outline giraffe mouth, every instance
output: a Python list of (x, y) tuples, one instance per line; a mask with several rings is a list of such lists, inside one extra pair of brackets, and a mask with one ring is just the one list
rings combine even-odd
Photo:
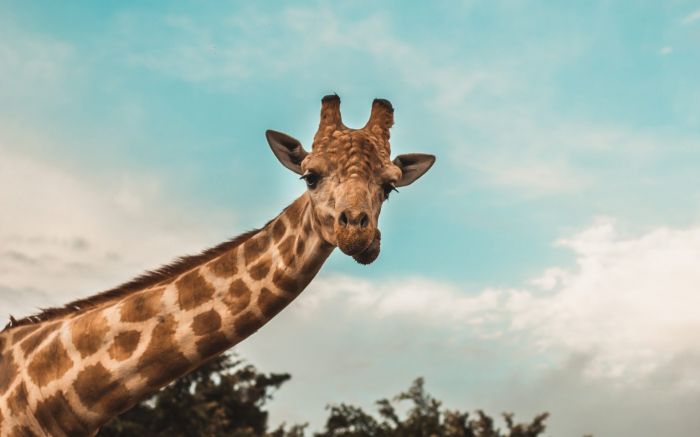
[(380, 251), (381, 233), (377, 228), (374, 238), (366, 249), (352, 256), (355, 261), (363, 265), (368, 265), (375, 261), (379, 255)]
[(352, 256), (356, 255), (366, 250), (371, 244), (375, 238), (376, 230), (372, 227), (361, 228), (357, 227), (342, 227), (336, 224), (335, 231), (336, 231), (337, 245), (344, 254)]

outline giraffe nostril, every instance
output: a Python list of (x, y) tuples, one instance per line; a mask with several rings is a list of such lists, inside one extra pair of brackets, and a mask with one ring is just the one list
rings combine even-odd
[(365, 212), (351, 209), (347, 209), (339, 214), (337, 220), (339, 225), (344, 228), (350, 228), (348, 227), (363, 229), (368, 228), (370, 224), (370, 219), (369, 215)]
[(366, 228), (369, 224), (369, 218), (367, 214), (363, 212), (361, 214), (359, 223), (361, 228)]

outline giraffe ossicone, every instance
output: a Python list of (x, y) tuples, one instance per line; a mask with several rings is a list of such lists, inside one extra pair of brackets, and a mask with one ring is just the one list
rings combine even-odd
[(308, 190), (260, 230), (249, 232), (216, 247), (148, 273), (114, 289), (18, 320), (13, 319), (0, 334), (0, 437), (20, 435), (55, 436), (95, 435), (100, 426), (172, 381), (245, 339), (274, 317), (308, 285), (336, 246), (362, 264), (369, 264), (379, 256), (381, 235), (377, 226), (381, 208), (391, 192), (418, 179), (434, 164), (434, 156), (423, 154), (400, 155), (391, 161), (390, 130), (393, 124), (393, 107), (388, 101), (375, 98), (368, 123), (361, 129), (350, 129), (343, 124), (337, 94), (322, 98), (320, 123), (309, 152), (292, 136), (270, 130), (265, 135), (276, 158), (305, 181)]

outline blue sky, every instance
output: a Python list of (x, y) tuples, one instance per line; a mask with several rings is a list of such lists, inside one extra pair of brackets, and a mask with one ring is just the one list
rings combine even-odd
[[(630, 418), (663, 407), (634, 404), (616, 419), (603, 419), (605, 407), (654, 391), (661, 375), (677, 375), (700, 355), (696, 345), (681, 340), (700, 324), (700, 315), (682, 312), (697, 302), (695, 263), (699, 255), (700, 165), (700, 6), (691, 2), (428, 2), (356, 2), (342, 4), (272, 2), (256, 5), (234, 2), (134, 2), (49, 4), (5, 1), (0, 6), (0, 152), (0, 198), (6, 215), (0, 221), (0, 304), (18, 314), (106, 288), (181, 254), (195, 251), (266, 222), (304, 190), (303, 184), (276, 162), (264, 140), (265, 129), (286, 131), (308, 145), (317, 126), (320, 97), (333, 91), (341, 95), (344, 121), (352, 127), (365, 124), (373, 97), (388, 98), (396, 108), (392, 145), (394, 153), (424, 152), (438, 155), (437, 165), (421, 180), (392, 197), (382, 215), (383, 254), (375, 264), (365, 268), (336, 252), (306, 295), (240, 349), (266, 369), (291, 371), (298, 380), (280, 393), (278, 419), (318, 420), (327, 401), (352, 400), (366, 403), (406, 387), (413, 376), (426, 375), (430, 387), (457, 407), (552, 411), (553, 433), (643, 435)], [(641, 428), (698, 426), (697, 417), (677, 406), (700, 400), (696, 379), (677, 376), (680, 391), (665, 391), (668, 417), (647, 417)], [(292, 333), (305, 336), (299, 347), (326, 366), (306, 370), (304, 361), (282, 353)], [(577, 393), (593, 427), (556, 400)], [(336, 335), (361, 357), (340, 361), (328, 341)], [(332, 394), (313, 375), (337, 380)], [(678, 319), (653, 310), (671, 304)], [(596, 409), (585, 399), (608, 399)], [(553, 393), (534, 403), (534, 391)], [(417, 333), (415, 345), (404, 338), (405, 332)], [(303, 409), (294, 410), (295, 398), (304, 397)]]

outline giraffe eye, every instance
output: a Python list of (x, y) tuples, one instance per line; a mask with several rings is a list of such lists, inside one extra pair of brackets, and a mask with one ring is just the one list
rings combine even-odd
[(393, 191), (398, 193), (398, 191), (393, 182), (391, 182), (383, 185), (383, 189), (384, 195), (385, 200), (388, 200), (390, 193)]
[(320, 181), (320, 177), (318, 174), (311, 172), (307, 171), (304, 175), (301, 176), (301, 179), (304, 179), (309, 189), (313, 189), (317, 186), (319, 179)]

